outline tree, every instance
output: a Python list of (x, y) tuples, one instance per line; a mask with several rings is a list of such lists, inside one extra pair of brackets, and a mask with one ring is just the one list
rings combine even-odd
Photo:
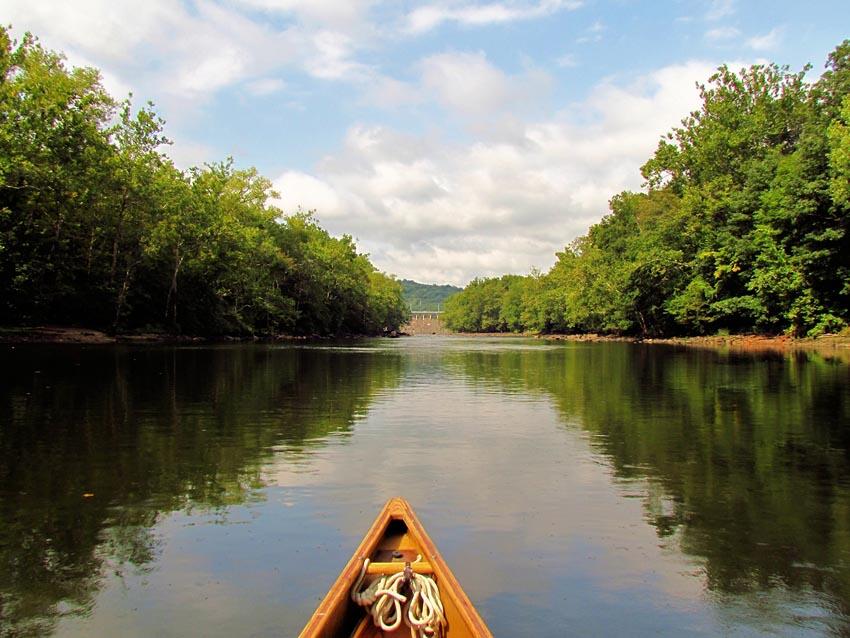
[(164, 123), (149, 104), (135, 111), (129, 98), (118, 105), (103, 89), (95, 69), (67, 69), (62, 55), (44, 50), (29, 34), (18, 45), (0, 28), (0, 284), (5, 292), (0, 302), (0, 322), (15, 325), (49, 321), (120, 330), (163, 329), (194, 334), (272, 334), (279, 331), (326, 334), (379, 332), (398, 329), (405, 316), (398, 285), (375, 269), (366, 255), (359, 254), (352, 237), (333, 238), (309, 216), (295, 215), (289, 218), (268, 203), (273, 195), (270, 181), (251, 168), (237, 169), (232, 159), (183, 172), (177, 169), (165, 153)]
[[(559, 254), (550, 272), (529, 279), (519, 310), (513, 293), (500, 319), (515, 327), (517, 314), (524, 325), (538, 331), (595, 332), (644, 335), (701, 334), (712, 329), (815, 335), (843, 328), (850, 320), (850, 183), (850, 41), (844, 41), (829, 57), (824, 75), (812, 85), (804, 81), (808, 67), (796, 73), (775, 65), (757, 65), (735, 72), (723, 65), (699, 88), (702, 104), (661, 140), (655, 153), (642, 167), (647, 192), (618, 194), (610, 200), (610, 213)], [(456, 329), (503, 330), (481, 294), (499, 280), (474, 281), (458, 296), (447, 318)]]

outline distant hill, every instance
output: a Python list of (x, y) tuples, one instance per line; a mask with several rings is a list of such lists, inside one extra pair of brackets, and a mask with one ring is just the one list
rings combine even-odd
[(450, 285), (422, 284), (411, 280), (403, 280), (400, 281), (403, 287), (403, 297), (412, 310), (435, 310), (442, 309), (446, 299), (462, 290), (461, 288)]

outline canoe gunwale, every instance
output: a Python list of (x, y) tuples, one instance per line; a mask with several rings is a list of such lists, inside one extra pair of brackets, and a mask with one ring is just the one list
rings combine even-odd
[[(373, 523), (348, 562), (300, 634), (300, 638), (306, 638), (338, 636), (344, 622), (350, 588), (359, 575), (364, 559), (370, 557), (376, 550), (392, 520), (403, 520), (410, 535), (419, 543), (423, 551), (422, 560), (428, 561), (437, 579), (442, 597), (449, 597), (453, 599), (459, 618), (453, 620), (466, 626), (469, 635), (485, 638), (493, 638), (491, 633), (477, 612), (408, 503), (402, 498), (396, 497), (389, 500)], [(451, 626), (446, 638), (452, 635)]]

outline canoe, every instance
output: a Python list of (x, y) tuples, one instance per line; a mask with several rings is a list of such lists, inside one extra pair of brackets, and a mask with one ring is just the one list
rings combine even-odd
[[(410, 505), (403, 498), (393, 498), (388, 501), (347, 564), (301, 633), (301, 638), (336, 637), (367, 638), (385, 636), (406, 636), (411, 634), (410, 628), (403, 622), (393, 632), (386, 632), (377, 626), (365, 608), (360, 606), (352, 599), (351, 591), (363, 571), (364, 577), (358, 587), (358, 591), (384, 575), (402, 572), (408, 563), (411, 571), (431, 577), (438, 587), (445, 622), (439, 633), (444, 638), (491, 638), (492, 635), (420, 523)], [(368, 558), (370, 562), (364, 571), (364, 560)], [(411, 599), (408, 589), (406, 598)]]

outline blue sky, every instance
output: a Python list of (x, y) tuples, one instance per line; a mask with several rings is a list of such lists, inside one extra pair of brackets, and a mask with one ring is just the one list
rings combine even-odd
[(241, 167), (253, 165), (275, 182), (283, 210), (315, 209), (322, 224), (335, 234), (350, 233), (383, 271), (427, 282), (465, 284), (471, 277), (549, 268), (557, 251), (605, 214), (611, 194), (640, 187), (639, 167), (651, 154), (659, 137), (696, 106), (695, 81), (705, 81), (715, 66), (772, 61), (798, 69), (811, 62), (817, 77), (829, 52), (847, 35), (850, 13), (846, 1), (797, 2), (725, 0), (435, 0), (423, 2), (363, 0), (149, 0), (143, 3), (102, 0), (51, 1), (5, 0), (2, 19), (18, 33), (32, 30), (46, 46), (65, 51), (71, 64), (98, 66), (111, 93), (155, 101), (174, 143), (170, 153), (182, 167), (233, 156)]

